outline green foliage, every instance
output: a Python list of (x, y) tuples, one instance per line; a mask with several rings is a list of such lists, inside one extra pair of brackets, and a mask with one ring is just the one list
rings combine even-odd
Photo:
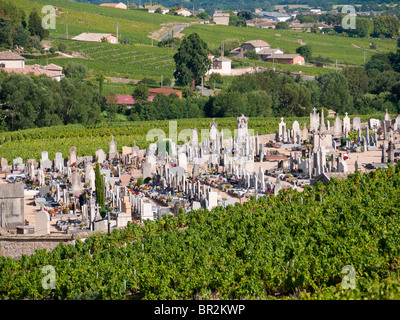
[(254, 51), (247, 51), (245, 54), (246, 57), (251, 60), (259, 60), (260, 58), (260, 56)]
[(375, 36), (378, 36), (383, 35), (383, 36), (391, 38), (399, 35), (400, 22), (398, 18), (397, 17), (389, 16), (378, 16), (373, 19), (373, 30)]
[(312, 49), (310, 45), (308, 44), (300, 46), (296, 49), (296, 53), (297, 53), (303, 56), (307, 62), (308, 62), (312, 55)]
[(174, 56), (176, 67), (174, 74), (174, 76), (177, 80), (178, 85), (186, 86), (194, 82), (194, 84), (199, 84), (202, 76), (204, 76), (206, 72), (210, 67), (211, 63), (208, 57), (208, 45), (195, 33), (193, 33), (183, 39), (177, 53)]
[(133, 96), (136, 101), (141, 102), (147, 101), (147, 100), (149, 96), (148, 88), (145, 83), (140, 83), (135, 87), (134, 91)]
[(76, 79), (64, 78), (60, 82), (54, 81), (50, 78), (45, 76), (35, 77), (31, 77), (23, 75), (11, 74), (1, 79), (0, 98), (2, 100), (8, 128), (14, 130), (72, 123), (90, 124), (94, 124), (99, 120), (102, 101), (95, 99), (95, 92), (93, 88), (86, 83)]
[(95, 168), (95, 185), (96, 199), (97, 203), (101, 208), (105, 209), (105, 190), (104, 179), (100, 172), (100, 164), (98, 163), (96, 163)]
[(65, 76), (70, 78), (82, 80), (86, 78), (88, 75), (87, 69), (85, 65), (78, 63), (70, 62), (63, 68), (63, 72), (65, 75)]
[[(346, 180), (332, 179), (328, 187), (320, 184), (313, 188), (308, 185), (302, 193), (295, 190), (281, 191), (278, 196), (260, 197), (257, 201), (253, 198), (242, 205), (218, 207), (210, 211), (201, 209), (192, 211), (185, 216), (181, 211), (177, 217), (167, 216), (155, 221), (146, 220), (143, 226), (129, 224), (126, 228), (104, 235), (97, 233), (87, 238), (84, 242), (78, 239), (75, 245), (61, 244), (51, 251), (39, 250), (33, 255), (16, 260), (0, 257), (0, 299), (55, 299), (59, 300), (82, 299), (211, 299), (213, 294), (222, 299), (273, 299), (278, 294), (284, 299), (380, 299), (400, 299), (399, 267), (399, 243), (400, 220), (397, 204), (400, 200), (398, 190), (400, 179), (398, 166), (387, 169), (379, 169), (368, 174), (354, 173)], [(56, 290), (43, 290), (41, 267), (50, 264), (56, 269)], [(341, 282), (345, 275), (340, 272), (346, 264), (355, 268), (355, 289), (343, 289)]]
[(279, 22), (275, 25), (275, 29), (278, 30), (288, 30), (289, 28), (289, 26), (287, 22)]

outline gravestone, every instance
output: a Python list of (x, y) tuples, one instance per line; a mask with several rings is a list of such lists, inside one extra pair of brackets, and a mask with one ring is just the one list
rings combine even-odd
[(96, 159), (97, 157), (97, 162), (101, 164), (103, 164), (103, 163), (106, 159), (106, 155), (104, 151), (102, 150), (104, 149), (98, 149), (95, 153)]
[(336, 136), (340, 136), (342, 133), (342, 121), (339, 116), (339, 114), (337, 114), (334, 122), (333, 134)]
[(22, 183), (15, 183), (13, 184), (0, 184), (0, 227), (6, 230), (14, 229), (18, 226), (24, 226), (24, 189)]
[(71, 165), (77, 162), (77, 150), (75, 146), (72, 146), (70, 149), (69, 161), (70, 165)]
[(149, 177), (152, 178), (152, 165), (148, 162), (144, 162), (142, 166), (142, 176), (143, 180)]
[(357, 130), (356, 131), (360, 129), (361, 129), (361, 121), (360, 117), (354, 117), (353, 120), (353, 130)]
[(127, 155), (132, 154), (132, 147), (124, 146), (122, 148), (122, 155), (125, 156)]
[(371, 129), (376, 129), (380, 128), (381, 125), (381, 121), (378, 119), (371, 118), (369, 121), (370, 130)]
[(346, 111), (345, 116), (343, 119), (343, 131), (341, 132), (345, 133), (347, 129), (347, 133), (350, 132), (351, 128), (350, 117), (349, 119), (348, 114)]
[(7, 159), (3, 158), (1, 158), (1, 167), (2, 171), (6, 171), (7, 169), (8, 163)]
[(54, 167), (60, 171), (64, 168), (64, 160), (62, 156), (62, 154), (61, 152), (57, 152), (56, 154), (55, 152)]
[(74, 193), (80, 193), (82, 190), (81, 181), (81, 177), (79, 173), (75, 172), (72, 175), (72, 179), (71, 184), (72, 182), (71, 191)]
[(109, 159), (111, 159), (117, 156), (117, 144), (114, 140), (114, 136), (112, 136), (112, 140), (109, 144)]
[(184, 168), (182, 169), (187, 170), (187, 158), (185, 153), (179, 153), (178, 158), (178, 166)]
[(306, 123), (304, 123), (303, 128), (301, 131), (301, 137), (302, 141), (307, 141), (309, 139), (307, 125), (306, 127)]
[(25, 167), (23, 161), (24, 160), (20, 157), (13, 159), (13, 170), (19, 170), (23, 171)]
[(127, 174), (123, 174), (119, 176), (121, 183), (122, 186), (128, 186), (130, 182), (131, 176), (132, 175)]
[(138, 146), (136, 146), (136, 142), (135, 142), (133, 147), (132, 148), (132, 155), (133, 157), (137, 157), (139, 156), (139, 152), (140, 150)]
[(50, 220), (49, 213), (45, 211), (43, 209), (37, 213), (36, 216), (36, 223), (35, 234), (50, 234)]
[(297, 137), (297, 135), (301, 132), (299, 122), (296, 120), (295, 120), (292, 125), (293, 136), (296, 137)]
[(313, 108), (314, 113), (310, 113), (310, 131), (317, 130), (318, 130), (319, 126), (319, 113), (316, 113), (316, 108)]

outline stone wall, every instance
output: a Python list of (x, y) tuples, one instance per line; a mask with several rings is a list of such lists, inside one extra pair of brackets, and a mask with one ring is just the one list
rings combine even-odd
[(4, 235), (0, 236), (0, 256), (10, 257), (14, 259), (18, 259), (22, 257), (23, 254), (30, 255), (34, 254), (36, 249), (45, 249), (49, 251), (55, 248), (59, 243), (70, 244), (75, 244), (75, 235), (64, 234), (62, 235), (44, 235), (40, 236), (30, 235)]
[[(65, 234), (35, 235), (26, 235), (12, 234), (0, 235), (0, 256), (9, 257), (16, 259), (20, 259), (24, 253), (26, 255), (31, 255), (35, 253), (35, 249), (45, 249), (48, 251), (52, 250), (61, 243), (75, 245), (76, 238), (84, 241), (95, 232), (89, 231), (80, 231), (75, 233)], [(103, 234), (109, 232), (107, 230), (95, 231)], [(120, 229), (124, 227), (114, 228), (112, 229)]]

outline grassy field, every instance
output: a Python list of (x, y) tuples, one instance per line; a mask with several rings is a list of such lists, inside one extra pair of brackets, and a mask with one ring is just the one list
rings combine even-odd
[(58, 6), (60, 8), (56, 20), (56, 30), (50, 30), (50, 37), (66, 37), (66, 26), (68, 23), (68, 38), (71, 38), (83, 32), (116, 33), (116, 23), (119, 23), (119, 37), (128, 39), (132, 42), (138, 43), (151, 44), (151, 40), (149, 34), (161, 28), (161, 24), (183, 23), (197, 21), (195, 19), (169, 15), (152, 14), (142, 10), (126, 10), (104, 7), (97, 5), (69, 1), (57, 0), (12, 0), (13, 3), (25, 9), (28, 14), (34, 7), (40, 12), (43, 6), (48, 5)]
[[(364, 63), (364, 51), (366, 62), (378, 50), (385, 52), (396, 50), (397, 41), (393, 39), (365, 38), (354, 38), (339, 36), (338, 35), (316, 34), (286, 30), (265, 29), (254, 27), (245, 28), (219, 25), (194, 25), (185, 29), (183, 33), (188, 35), (194, 32), (198, 33), (208, 44), (211, 49), (218, 49), (223, 41), (227, 39), (237, 39), (241, 43), (246, 41), (259, 39), (264, 40), (274, 48), (279, 48), (288, 53), (295, 53), (296, 48), (300, 46), (299, 40), (306, 44), (310, 44), (312, 48), (312, 52), (313, 56), (321, 56), (330, 59), (335, 62), (337, 58), (338, 63), (360, 65)], [(377, 50), (370, 50), (370, 42), (374, 42), (377, 46)]]

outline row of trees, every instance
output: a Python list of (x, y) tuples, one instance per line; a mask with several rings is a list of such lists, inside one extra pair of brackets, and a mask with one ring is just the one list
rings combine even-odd
[(30, 128), (79, 123), (85, 125), (94, 124), (100, 120), (100, 113), (105, 103), (104, 99), (93, 86), (86, 82), (76, 79), (66, 77), (59, 82), (53, 80), (47, 76), (31, 77), (25, 75), (13, 74), (8, 75), (4, 72), (0, 74), (0, 100), (2, 104), (2, 117), (0, 125), (2, 130), (17, 130)]
[(24, 10), (16, 6), (10, 1), (6, 1), (0, 0), (0, 47), (7, 48), (19, 46), (23, 46), (27, 51), (34, 47), (38, 47), (41, 39), (48, 37), (50, 31), (42, 28), (42, 20), (39, 14), (36, 10), (31, 11), (28, 18), (27, 18)]
[[(381, 16), (372, 17), (366, 16), (357, 16), (355, 22), (355, 29), (346, 29), (338, 28), (337, 31), (353, 36), (364, 37), (384, 37), (391, 38), (399, 35), (400, 21), (397, 16), (389, 15), (383, 15)], [(302, 23), (324, 22), (329, 25), (341, 26), (342, 22), (346, 15), (345, 13), (334, 15), (331, 13), (325, 13), (321, 14), (306, 14), (308, 15), (301, 14), (296, 17)], [(316, 24), (315, 27), (311, 29), (311, 32), (318, 33), (320, 32)]]

